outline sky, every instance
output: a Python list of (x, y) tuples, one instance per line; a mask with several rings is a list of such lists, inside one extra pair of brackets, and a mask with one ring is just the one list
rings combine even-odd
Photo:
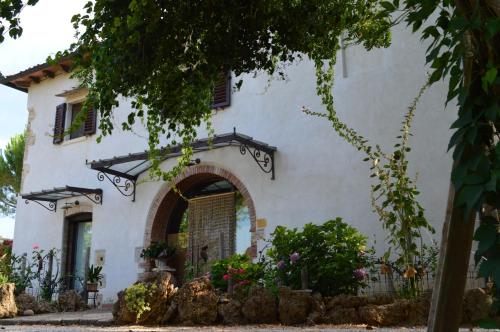
[[(23, 29), (23, 34), (18, 40), (7, 39), (0, 46), (0, 72), (5, 76), (12, 75), (35, 65), (45, 62), (47, 57), (67, 48), (74, 39), (74, 31), (70, 20), (73, 15), (81, 12), (83, 7), (87, 0), (40, 0), (36, 6), (25, 8), (21, 14), (21, 25)], [(10, 137), (24, 130), (27, 120), (27, 94), (4, 86), (0, 84), (0, 149), (4, 148)], [(14, 219), (0, 217), (0, 236), (12, 238), (14, 231)]]

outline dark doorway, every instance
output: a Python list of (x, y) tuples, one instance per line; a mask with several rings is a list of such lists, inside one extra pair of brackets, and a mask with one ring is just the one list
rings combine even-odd
[(81, 293), (84, 289), (85, 276), (89, 263), (90, 252), (92, 236), (92, 213), (82, 213), (70, 217), (66, 219), (65, 246), (66, 250), (64, 263), (66, 280), (66, 285), (69, 289), (73, 289), (79, 293)]

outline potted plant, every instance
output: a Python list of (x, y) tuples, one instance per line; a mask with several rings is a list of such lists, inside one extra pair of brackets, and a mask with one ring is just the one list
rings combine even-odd
[(143, 249), (140, 256), (145, 259), (149, 259), (154, 268), (156, 266), (162, 268), (165, 266), (167, 261), (174, 255), (176, 250), (175, 247), (168, 246), (165, 241), (156, 241), (158, 242), (153, 242), (147, 247)]
[(174, 256), (176, 252), (176, 248), (171, 246), (167, 246), (160, 254), (156, 259), (156, 263), (157, 267), (161, 270), (173, 270), (168, 266), (170, 259)]
[(98, 286), (102, 285), (102, 283), (103, 275), (101, 274), (102, 268), (102, 266), (98, 266), (94, 267), (92, 264), (88, 269), (87, 281), (86, 288), (87, 292), (96, 292), (98, 288)]

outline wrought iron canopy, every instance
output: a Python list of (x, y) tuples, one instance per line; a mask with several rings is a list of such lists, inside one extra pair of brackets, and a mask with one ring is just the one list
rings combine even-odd
[[(89, 163), (91, 168), (99, 172), (97, 176), (101, 182), (106, 178), (125, 196), (132, 196), (135, 201), (135, 188), (138, 177), (152, 166), (148, 151), (143, 152), (136, 153), (105, 159), (95, 160)], [(234, 132), (213, 136), (215, 137), (200, 139), (195, 141), (190, 145), (193, 149), (194, 153), (231, 146), (236, 146), (242, 155), (249, 154), (257, 164), (263, 172), (271, 174), (272, 181), (275, 177), (274, 158), (274, 153), (278, 148), (256, 140), (249, 136), (239, 133), (234, 128)], [(179, 157), (182, 153), (182, 145), (177, 145), (167, 148), (161, 149), (158, 157), (160, 161), (164, 161), (170, 158)]]
[(46, 209), (55, 212), (57, 208), (57, 201), (60, 200), (75, 197), (84, 196), (94, 203), (97, 204), (102, 204), (102, 198), (103, 194), (102, 189), (95, 189), (67, 186), (44, 190), (37, 192), (32, 192), (25, 194), (21, 195), (22, 199), (25, 199), (25, 203), (28, 204), (32, 201), (40, 205)]

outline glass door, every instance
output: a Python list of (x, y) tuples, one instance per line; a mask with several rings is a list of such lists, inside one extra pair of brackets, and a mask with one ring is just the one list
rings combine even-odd
[(73, 248), (74, 248), (72, 260), (72, 269), (71, 273), (73, 277), (74, 275), (72, 288), (79, 293), (84, 289), (83, 283), (85, 278), (85, 274), (87, 267), (90, 253), (92, 233), (92, 221), (81, 221), (74, 224)]

